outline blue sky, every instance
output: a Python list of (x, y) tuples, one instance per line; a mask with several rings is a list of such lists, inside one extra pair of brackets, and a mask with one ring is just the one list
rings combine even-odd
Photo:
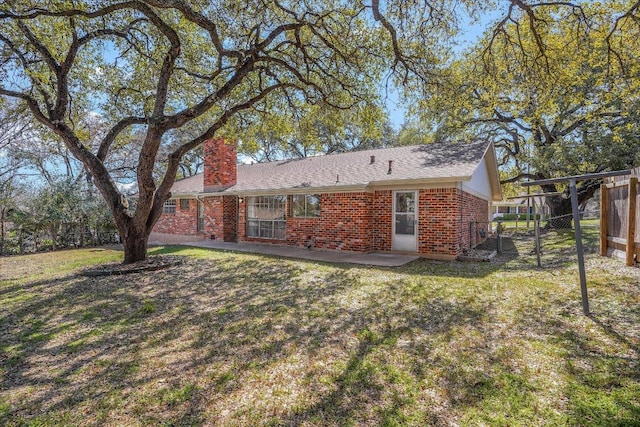
[[(458, 45), (454, 49), (455, 52), (460, 53), (466, 48), (476, 43), (488, 26), (499, 18), (504, 12), (503, 8), (498, 7), (498, 10), (485, 14), (476, 22), (472, 22), (470, 18), (466, 18), (467, 22), (463, 25), (457, 41)], [(405, 103), (399, 97), (398, 92), (389, 87), (389, 91), (382, 87), (383, 96), (386, 96), (386, 104), (389, 114), (389, 120), (395, 129), (399, 129), (404, 122), (406, 114)]]

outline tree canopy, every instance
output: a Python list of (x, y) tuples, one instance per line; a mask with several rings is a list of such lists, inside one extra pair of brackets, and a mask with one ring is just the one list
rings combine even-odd
[[(439, 91), (420, 94), (418, 113), (424, 126), (440, 137), (469, 134), (490, 136), (495, 142), (508, 175), (503, 182), (516, 182), (526, 179), (539, 179), (629, 168), (640, 163), (640, 132), (638, 110), (640, 103), (640, 63), (637, 57), (640, 47), (639, 3), (626, 1), (530, 3), (512, 0), (507, 11), (475, 45), (449, 64), (443, 76), (444, 83)], [(579, 188), (580, 202), (586, 202), (600, 185), (597, 181), (584, 181)], [(571, 208), (567, 198), (555, 197), (548, 199), (554, 214), (563, 214)], [(544, 188), (547, 193), (562, 189), (550, 184)]]
[[(461, 16), (475, 17), (477, 11), (495, 7), (494, 2), (435, 0), (356, 0), (224, 0), (216, 2), (197, 0), (50, 1), (23, 0), (4, 2), (0, 7), (0, 100), (16, 100), (80, 162), (108, 204), (125, 247), (125, 263), (145, 258), (148, 236), (161, 213), (177, 175), (186, 176), (194, 170), (180, 167), (182, 160), (212, 136), (244, 137), (244, 148), (256, 153), (273, 143), (276, 150), (298, 150), (302, 156), (314, 150), (348, 149), (335, 143), (336, 136), (352, 141), (350, 145), (377, 144), (383, 131), (379, 84), (402, 85), (425, 126), (419, 133), (405, 128), (400, 141), (434, 132), (439, 139), (466, 131), (493, 137), (514, 174), (507, 181), (531, 177), (540, 178), (575, 172), (592, 172), (615, 167), (621, 159), (635, 160), (637, 142), (639, 2), (608, 0), (604, 2), (534, 2), (510, 0), (506, 10), (474, 48), (458, 59), (451, 53)], [(131, 209), (118, 184), (118, 179), (135, 179), (138, 193), (135, 209)], [(581, 193), (586, 198), (595, 187), (586, 186)], [(291, 122), (300, 124), (292, 132)]]
[[(441, 40), (447, 40), (455, 29), (453, 4), (444, 0), (417, 2), (393, 1), (301, 1), (233, 0), (214, 2), (194, 0), (180, 0), (43, 2), (39, 1), (5, 2), (0, 8), (0, 96), (21, 100), (36, 120), (60, 138), (91, 175), (110, 208), (125, 246), (125, 263), (145, 258), (147, 238), (162, 211), (184, 155), (215, 135), (238, 136), (278, 106), (282, 115), (291, 117), (304, 106), (318, 104), (340, 110), (379, 105), (377, 88), (383, 77), (400, 82), (416, 77), (427, 81), (443, 55)], [(134, 157), (138, 196), (136, 209), (131, 212), (112, 175), (118, 152)], [(99, 114), (103, 128), (96, 141), (84, 118), (94, 113)], [(156, 167), (160, 155), (166, 156), (162, 175)]]

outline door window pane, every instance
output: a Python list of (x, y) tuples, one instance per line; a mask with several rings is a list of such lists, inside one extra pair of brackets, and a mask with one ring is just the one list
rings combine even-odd
[(396, 234), (415, 235), (415, 227), (414, 214), (410, 214), (396, 213)]
[(404, 213), (415, 212), (415, 192), (397, 192), (396, 195), (396, 212), (400, 213), (400, 212)]

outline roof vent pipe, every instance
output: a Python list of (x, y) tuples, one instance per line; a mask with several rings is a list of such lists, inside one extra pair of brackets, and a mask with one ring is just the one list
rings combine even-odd
[(371, 155), (370, 158), (370, 164), (374, 164), (375, 162), (375, 155)]
[(392, 168), (393, 160), (389, 160), (389, 165), (387, 174), (391, 174), (392, 172)]

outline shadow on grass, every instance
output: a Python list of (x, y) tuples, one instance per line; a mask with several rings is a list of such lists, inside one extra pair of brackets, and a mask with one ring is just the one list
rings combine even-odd
[[(589, 317), (592, 321), (602, 329), (602, 331), (615, 340), (623, 344), (627, 347), (635, 352), (636, 354), (637, 361), (640, 362), (640, 338), (639, 334), (630, 337), (628, 331), (620, 331), (616, 326), (611, 324), (611, 319), (606, 319), (602, 314), (592, 313)], [(634, 311), (634, 315), (628, 317), (640, 320), (640, 309), (636, 308)], [(640, 370), (637, 375), (640, 379)]]
[[(460, 304), (442, 299), (429, 299), (427, 294), (412, 295), (411, 285), (403, 281), (369, 290), (350, 267), (320, 266), (312, 272), (286, 260), (230, 254), (215, 260), (189, 259), (179, 267), (150, 274), (138, 273), (117, 277), (92, 278), (73, 276), (31, 283), (19, 289), (4, 290), (4, 300), (15, 299), (0, 316), (3, 367), (0, 400), (5, 412), (0, 414), (9, 425), (22, 423), (103, 425), (113, 422), (153, 425), (165, 423), (195, 425), (217, 423), (211, 407), (221, 406), (229, 420), (246, 425), (265, 424), (265, 414), (275, 410), (282, 425), (299, 425), (305, 420), (342, 424), (363, 419), (403, 420), (403, 403), (415, 400), (400, 387), (395, 394), (387, 392), (395, 374), (393, 362), (379, 358), (394, 348), (400, 335), (447, 334), (449, 330), (472, 325), (485, 315), (483, 306)], [(271, 403), (251, 394), (256, 390), (293, 387), (287, 378), (277, 380), (277, 371), (287, 368), (283, 361), (303, 356), (326, 361), (325, 368), (306, 366), (291, 374), (293, 382), (306, 382), (300, 391), (314, 396), (310, 405), (298, 402), (294, 412), (281, 414), (282, 408), (260, 407)], [(411, 358), (422, 357), (430, 351), (424, 343), (402, 348)], [(228, 398), (237, 394), (246, 396), (247, 401)], [(406, 306), (410, 300), (421, 308)]]
[[(603, 342), (594, 347), (592, 333), (566, 316), (566, 303), (551, 290), (537, 293), (523, 286), (522, 305), (507, 314), (499, 312), (504, 295), (483, 295), (500, 279), (479, 280), (499, 268), (519, 268), (517, 256), (490, 263), (447, 263), (422, 260), (397, 269), (300, 262), (271, 257), (219, 252), (208, 258), (185, 258), (184, 264), (168, 270), (115, 277), (91, 278), (72, 276), (2, 289), (0, 295), (5, 310), (0, 315), (2, 378), (0, 385), (0, 424), (127, 425), (357, 425), (534, 424), (558, 417), (549, 424), (569, 423), (551, 409), (540, 409), (540, 386), (522, 368), (523, 360), (528, 360), (518, 340), (510, 342), (499, 334), (506, 329), (519, 338), (533, 335), (544, 346), (556, 346), (567, 353), (566, 366), (557, 367), (569, 378), (564, 397), (578, 425), (596, 425), (595, 421), (630, 421), (637, 415), (637, 337), (632, 333), (639, 316), (632, 303), (599, 318), (630, 319), (621, 330), (619, 323), (604, 323), (603, 334), (629, 349), (636, 342), (635, 351), (625, 356), (607, 354)], [(184, 247), (153, 248), (152, 253), (180, 254)], [(639, 291), (628, 286), (611, 291), (621, 295)], [(611, 408), (624, 408), (616, 416)]]
[(149, 255), (178, 255), (186, 253), (191, 249), (199, 251), (223, 254), (231, 254), (237, 256), (252, 255), (277, 262), (298, 261), (312, 265), (320, 265), (347, 270), (353, 269), (364, 268), (386, 272), (393, 272), (403, 274), (414, 274), (424, 276), (472, 278), (480, 278), (485, 277), (503, 268), (505, 264), (517, 259), (519, 255), (518, 248), (511, 238), (505, 237), (503, 241), (504, 254), (499, 255), (490, 262), (475, 262), (441, 261), (426, 259), (419, 259), (398, 267), (390, 267), (370, 266), (358, 264), (333, 262), (284, 257), (279, 255), (261, 254), (252, 254), (245, 252), (198, 247), (191, 247), (172, 245), (156, 247), (149, 250)]
[[(640, 426), (640, 316), (640, 310), (635, 302), (640, 300), (640, 287), (637, 280), (620, 280), (615, 284), (608, 282), (590, 284), (592, 315), (583, 316), (579, 299), (568, 301), (567, 296), (559, 288), (557, 293), (548, 295), (535, 311), (525, 309), (520, 311), (521, 318), (516, 320), (517, 328), (514, 333), (521, 336), (532, 335), (531, 340), (559, 358), (559, 365), (556, 373), (564, 384), (564, 398), (569, 416), (567, 423), (571, 425), (588, 426)], [(571, 288), (573, 298), (578, 289)]]
[(640, 359), (639, 336), (637, 326), (640, 316), (627, 313), (627, 317), (637, 327), (612, 324), (612, 320), (618, 313), (604, 312), (600, 314), (592, 314), (589, 318), (604, 336), (603, 340), (607, 344), (595, 345), (593, 336), (574, 331), (565, 331), (563, 335), (568, 352), (567, 369), (570, 375), (570, 380), (566, 388), (567, 397), (577, 425), (592, 426), (640, 426)]

